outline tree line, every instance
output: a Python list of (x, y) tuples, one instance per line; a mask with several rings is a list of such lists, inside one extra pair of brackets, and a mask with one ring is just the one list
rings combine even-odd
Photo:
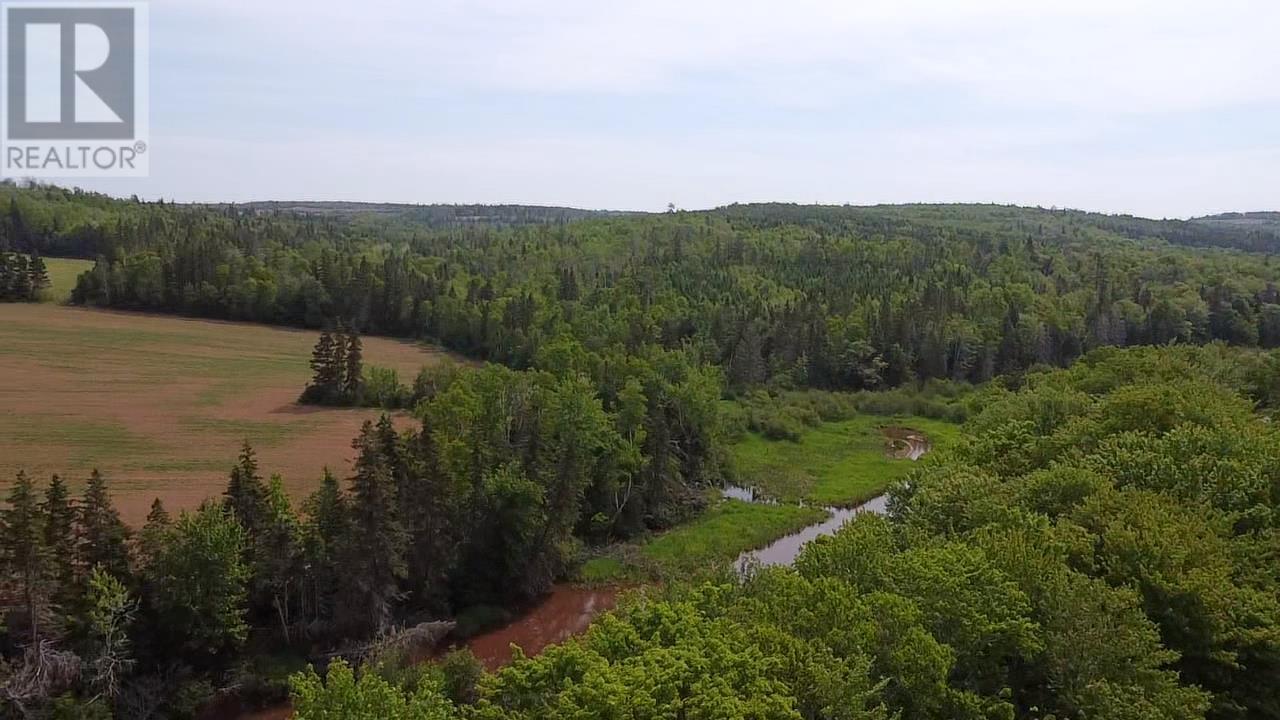
[(51, 284), (44, 260), (37, 254), (31, 256), (0, 250), (0, 302), (31, 302), (38, 301), (43, 293)]
[(0, 231), (19, 238), (12, 246), (98, 258), (76, 287), (75, 302), (324, 329), (342, 318), (357, 332), (430, 339), (470, 356), (519, 368), (547, 368), (548, 348), (573, 341), (599, 356), (645, 348), (690, 351), (696, 362), (720, 367), (734, 389), (760, 384), (840, 390), (892, 387), (935, 377), (977, 382), (1043, 364), (1062, 366), (1095, 347), (1219, 341), (1266, 348), (1280, 346), (1280, 292), (1269, 254), (1278, 246), (1275, 236), (1225, 223), (1158, 221), (1066, 211), (994, 206), (887, 206), (870, 208), (755, 205), (656, 215), (592, 216), (533, 224), (465, 223), (440, 226), (405, 212), (304, 213), (278, 209), (138, 203), (52, 188), (5, 188), (11, 210)]

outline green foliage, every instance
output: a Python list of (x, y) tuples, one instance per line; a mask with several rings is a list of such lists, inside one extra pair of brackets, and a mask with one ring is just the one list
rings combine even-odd
[(156, 556), (145, 569), (145, 576), (152, 590), (152, 601), (166, 631), (175, 635), (171, 639), (179, 643), (193, 661), (208, 661), (209, 656), (236, 649), (246, 638), (248, 630), (245, 616), (250, 569), (245, 561), (246, 533), (233, 515), (218, 505), (207, 503), (195, 512), (183, 512), (168, 530)]
[(426, 683), (408, 695), (373, 673), (363, 673), (358, 677), (344, 661), (338, 660), (329, 665), (325, 677), (321, 677), (311, 668), (293, 678), (293, 692), (294, 716), (298, 720), (432, 720), (447, 720), (456, 716), (451, 706), (438, 687)]

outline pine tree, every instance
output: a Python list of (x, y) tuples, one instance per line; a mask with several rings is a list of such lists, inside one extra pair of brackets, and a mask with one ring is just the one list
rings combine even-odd
[(372, 425), (367, 420), (353, 446), (359, 453), (356, 463), (356, 472), (351, 481), (351, 523), (345, 544), (342, 574), (348, 585), (346, 621), (369, 632), (378, 632), (385, 629), (392, 620), (393, 606), (399, 595), (399, 583), (406, 575), (405, 554), (407, 537), (398, 517), (395, 488)]
[(77, 595), (74, 556), (68, 549), (75, 547), (75, 512), (65, 483), (58, 475), (54, 475), (46, 491), (41, 510), (44, 516), (44, 545), (52, 551), (50, 559), (51, 572), (55, 585), (53, 596), (54, 600), (65, 606), (70, 604)]
[(0, 302), (5, 302), (15, 299), (13, 296), (13, 275), (12, 256), (9, 252), (0, 251)]
[(359, 406), (362, 398), (363, 388), (362, 345), (359, 335), (352, 331), (347, 337), (345, 348), (345, 363), (342, 393), (348, 403)]
[(79, 532), (78, 551), (82, 571), (86, 574), (95, 567), (100, 567), (118, 579), (126, 581), (130, 578), (130, 570), (128, 549), (129, 531), (120, 518), (110, 499), (105, 478), (94, 468), (89, 479), (83, 500), (79, 508)]
[(147, 565), (155, 558), (162, 549), (166, 539), (166, 535), (172, 525), (170, 516), (159, 498), (155, 498), (152, 504), (139, 538), (139, 548), (142, 562)]
[(335, 607), (335, 597), (339, 582), (339, 564), (349, 522), (349, 508), (336, 477), (326, 467), (320, 487), (308, 498), (305, 507), (308, 520), (304, 532), (304, 556), (308, 571), (309, 612), (314, 619), (332, 618)]
[(31, 286), (32, 299), (37, 299), (42, 292), (50, 287), (51, 283), (45, 263), (38, 253), (33, 253), (30, 262), (28, 270), (30, 288)]
[(24, 472), (20, 471), (7, 499), (9, 507), (0, 514), (3, 519), (3, 548), (10, 574), (15, 578), (22, 597), (23, 608), (28, 624), (31, 643), (40, 639), (41, 615), (45, 612), (50, 595), (49, 548), (45, 545), (44, 522), (32, 481)]
[(419, 603), (426, 607), (442, 608), (448, 599), (445, 584), (457, 558), (455, 522), (461, 494), (441, 468), (433, 431), (427, 423), (415, 438), (412, 467), (397, 492), (401, 519), (409, 538), (407, 561), (407, 584)]
[(346, 363), (347, 333), (345, 325), (339, 321), (333, 335), (333, 344), (329, 361), (330, 365), (333, 369), (332, 379), (333, 383), (332, 389), (336, 400), (341, 391), (345, 381)]
[(329, 332), (324, 330), (314, 348), (310, 365), (313, 371), (312, 381), (303, 393), (302, 400), (306, 402), (328, 403), (332, 401), (340, 391), (341, 374), (342, 370), (335, 347), (342, 341)]
[(251, 540), (256, 537), (266, 515), (266, 503), (267, 489), (258, 471), (256, 455), (249, 443), (245, 441), (242, 445), (238, 463), (231, 471), (227, 488), (224, 494), (224, 505), (242, 525)]
[(30, 273), (26, 256), (21, 254), (13, 254), (11, 266), (12, 270), (10, 294), (14, 300), (22, 302), (33, 300), (33, 292)]

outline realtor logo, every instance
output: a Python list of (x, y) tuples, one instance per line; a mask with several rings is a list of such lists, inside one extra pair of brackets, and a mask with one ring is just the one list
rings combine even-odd
[(4, 2), (0, 7), (3, 72), (2, 153), (2, 175), (9, 177), (145, 176), (147, 169), (147, 5), (139, 2)]

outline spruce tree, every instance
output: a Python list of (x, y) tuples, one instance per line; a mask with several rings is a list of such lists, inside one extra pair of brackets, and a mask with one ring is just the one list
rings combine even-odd
[(30, 262), (28, 270), (32, 299), (38, 299), (40, 293), (49, 288), (51, 284), (46, 265), (38, 253), (33, 253)]
[(341, 376), (341, 367), (336, 362), (335, 346), (338, 341), (329, 331), (323, 331), (314, 348), (310, 365), (313, 371), (313, 377), (311, 383), (305, 390), (302, 398), (303, 402), (315, 402), (324, 403), (331, 402), (338, 393)]
[(363, 392), (362, 345), (359, 335), (353, 331), (347, 337), (345, 348), (345, 362), (343, 378), (342, 394), (347, 402), (354, 405), (360, 405)]
[(456, 561), (457, 553), (456, 519), (461, 497), (459, 489), (441, 469), (433, 431), (425, 422), (422, 430), (413, 438), (411, 468), (397, 490), (401, 519), (409, 538), (407, 561), (407, 586), (423, 607), (442, 609), (447, 605), (447, 578)]
[(242, 445), (238, 463), (231, 471), (227, 488), (224, 494), (224, 505), (242, 525), (251, 540), (256, 537), (267, 513), (265, 508), (267, 493), (267, 489), (258, 471), (255, 452), (246, 440)]
[(0, 302), (6, 302), (14, 299), (12, 291), (13, 283), (13, 276), (12, 255), (7, 252), (0, 251)]
[(405, 554), (407, 538), (399, 519), (394, 483), (381, 452), (376, 434), (371, 423), (366, 421), (352, 446), (359, 452), (351, 485), (351, 523), (344, 549), (342, 575), (347, 584), (345, 621), (370, 633), (384, 630), (391, 622), (395, 602), (399, 597), (399, 583), (406, 575)]
[(23, 471), (19, 471), (14, 485), (7, 499), (9, 507), (0, 514), (3, 520), (3, 544), (4, 556), (9, 566), (9, 574), (15, 579), (28, 625), (30, 642), (35, 643), (40, 639), (41, 615), (45, 612), (50, 596), (50, 579), (49, 548), (45, 543), (44, 522), (32, 480)]
[(94, 468), (88, 481), (84, 497), (79, 509), (78, 547), (81, 570), (86, 575), (95, 567), (100, 567), (118, 579), (126, 581), (130, 578), (130, 570), (128, 549), (129, 531), (120, 518), (110, 499), (105, 478)]
[(13, 299), (20, 302), (28, 301), (34, 298), (26, 255), (14, 254), (12, 257), (11, 289), (10, 293)]
[(335, 598), (340, 582), (339, 566), (348, 526), (349, 509), (337, 479), (326, 467), (321, 485), (307, 500), (305, 506), (307, 522), (303, 532), (303, 554), (308, 571), (306, 581), (307, 611), (313, 619), (332, 618), (335, 608)]
[(338, 321), (333, 337), (333, 345), (329, 361), (333, 370), (332, 401), (336, 402), (341, 400), (341, 395), (346, 377), (346, 356), (348, 340), (345, 323)]
[(142, 562), (148, 565), (161, 551), (166, 540), (166, 535), (172, 524), (170, 516), (160, 499), (155, 497), (139, 537), (139, 546)]
[(44, 516), (44, 545), (51, 550), (50, 565), (52, 578), (55, 584), (53, 599), (64, 606), (73, 602), (77, 594), (74, 559), (74, 554), (70, 551), (75, 545), (75, 514), (65, 482), (57, 475), (53, 475), (45, 494), (41, 509)]

